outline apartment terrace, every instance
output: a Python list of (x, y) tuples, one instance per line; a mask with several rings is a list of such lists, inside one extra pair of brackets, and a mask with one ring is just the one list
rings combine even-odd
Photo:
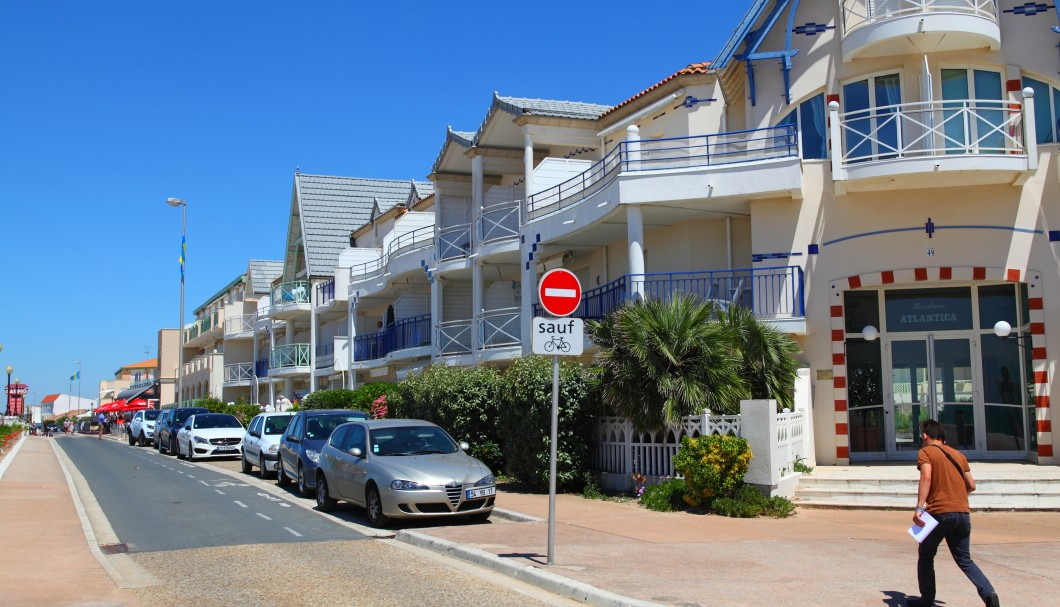
[(842, 49), (844, 62), (862, 58), (974, 49), (986, 47), (996, 51), (1000, 46), (1000, 24), (996, 0), (844, 0), (842, 7), (842, 24), (843, 32)]

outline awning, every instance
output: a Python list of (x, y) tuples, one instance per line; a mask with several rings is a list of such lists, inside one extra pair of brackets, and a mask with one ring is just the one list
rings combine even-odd
[(140, 386), (135, 388), (131, 388), (121, 391), (117, 396), (115, 400), (119, 400), (130, 401), (139, 397), (158, 399), (158, 382), (154, 382), (145, 386)]

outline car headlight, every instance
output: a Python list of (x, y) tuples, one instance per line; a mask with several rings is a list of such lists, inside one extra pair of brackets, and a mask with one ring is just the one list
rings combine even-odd
[(390, 487), (395, 490), (428, 490), (429, 486), (422, 484), (407, 480), (396, 480), (391, 483)]
[(267, 450), (269, 454), (274, 454), (278, 453), (278, 444), (274, 444), (269, 446)]
[(475, 483), (476, 488), (477, 487), (495, 485), (495, 479), (492, 474), (489, 474), (484, 477)]
[(205, 438), (200, 436), (193, 436), (192, 439), (195, 443), (200, 444), (209, 444), (209, 440)]
[(315, 464), (319, 462), (320, 453), (316, 451), (307, 449), (305, 452), (307, 458)]

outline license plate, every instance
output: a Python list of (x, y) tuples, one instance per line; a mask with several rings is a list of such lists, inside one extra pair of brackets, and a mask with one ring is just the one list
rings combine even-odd
[(232, 447), (217, 447), (214, 452), (232, 452), (236, 451), (236, 449)]
[(475, 499), (485, 497), (494, 496), (496, 493), (496, 487), (484, 487), (486, 488), (470, 489), (466, 490), (466, 499)]

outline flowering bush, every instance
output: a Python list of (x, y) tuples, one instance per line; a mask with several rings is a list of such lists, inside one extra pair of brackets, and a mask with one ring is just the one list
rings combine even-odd
[(682, 437), (680, 450), (673, 459), (674, 467), (685, 479), (685, 502), (694, 507), (709, 507), (715, 499), (723, 497), (732, 497), (742, 485), (752, 454), (747, 440), (739, 437), (710, 435), (696, 438)]
[(388, 409), (387, 404), (387, 395), (381, 395), (372, 402), (370, 409), (369, 414), (372, 419), (383, 419), (387, 417)]

